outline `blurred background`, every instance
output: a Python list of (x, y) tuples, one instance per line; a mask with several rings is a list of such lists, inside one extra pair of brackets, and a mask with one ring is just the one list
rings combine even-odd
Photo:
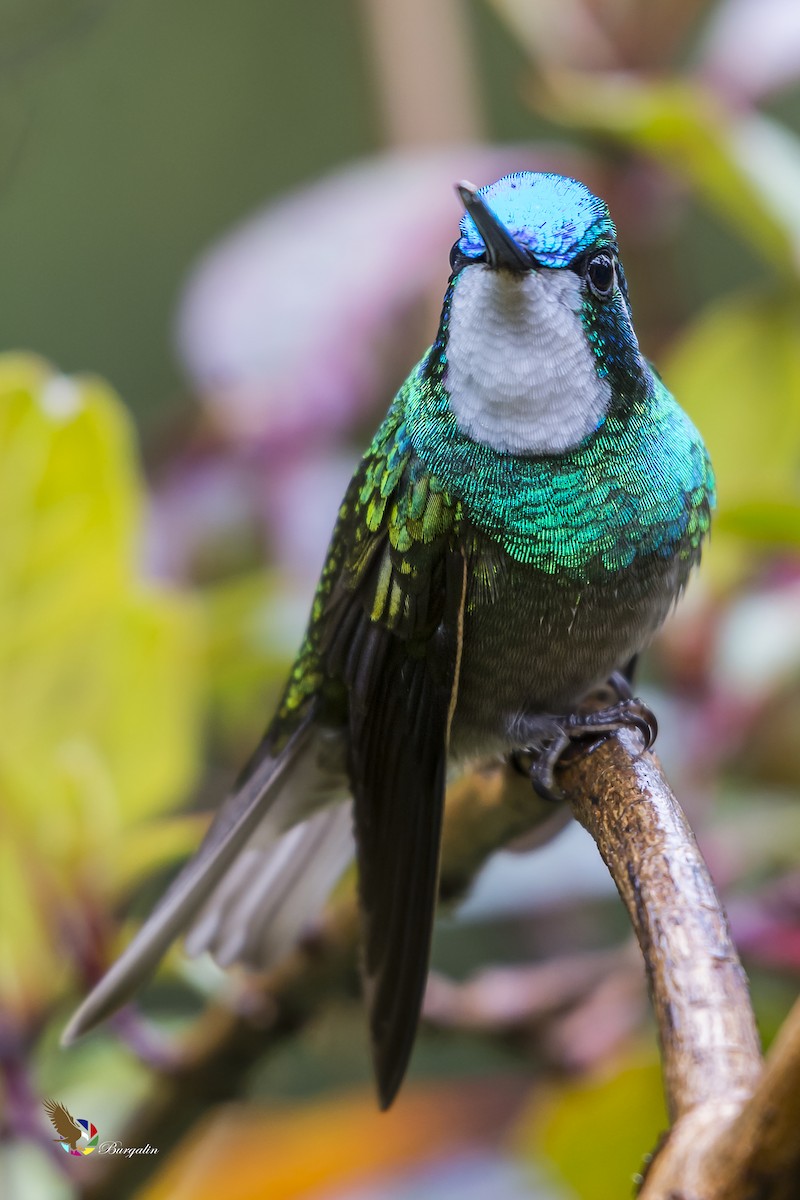
[[(70, 1159), (55, 1142), (40, 1101), (51, 1095), (99, 1127), (101, 1140), (125, 1140), (131, 1115), (161, 1084), (179, 1044), (209, 1005), (241, 1005), (246, 986), (175, 952), (137, 1008), (66, 1053), (56, 1043), (66, 1017), (198, 840), (214, 804), (264, 728), (296, 647), (343, 486), (396, 388), (433, 336), (460, 212), (451, 184), (529, 167), (575, 174), (607, 199), (617, 222), (640, 341), (705, 435), (718, 473), (719, 511), (701, 574), (643, 664), (641, 691), (660, 716), (659, 751), (720, 887), (751, 982), (761, 1033), (768, 1043), (797, 992), (800, 973), (800, 13), (796, 0), (403, 0), (226, 0), (0, 0), (0, 924), (0, 1193), (15, 1199), (90, 1196), (99, 1156)], [(209, 1108), (179, 1145), (166, 1126), (145, 1166), (118, 1161), (109, 1195), (339, 1200), (474, 1197), (607, 1200), (631, 1193), (633, 1173), (667, 1124), (641, 960), (630, 945), (626, 918), (591, 842), (572, 827), (541, 852), (495, 857), (460, 908), (439, 921), (427, 1015), (404, 1092), (388, 1116), (374, 1111), (362, 1009), (355, 988), (343, 991), (226, 1081), (236, 1100)]]

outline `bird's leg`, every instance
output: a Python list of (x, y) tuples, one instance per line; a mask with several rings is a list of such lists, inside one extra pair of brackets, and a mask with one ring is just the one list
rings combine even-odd
[(619, 671), (615, 671), (609, 678), (606, 686), (611, 693), (618, 701), (633, 700), (634, 696), (630, 679), (627, 675)]
[[(527, 769), (534, 790), (543, 798), (558, 801), (564, 796), (555, 784), (554, 773), (559, 761), (569, 747), (591, 738), (588, 751), (606, 736), (623, 727), (635, 728), (642, 735), (645, 751), (654, 743), (658, 730), (656, 717), (644, 702), (633, 696), (627, 677), (615, 671), (604, 689), (592, 693), (576, 712), (563, 715), (537, 714), (528, 719), (521, 717), (517, 727), (526, 750), (511, 756), (519, 770)], [(607, 688), (616, 699), (612, 704), (602, 704)], [(591, 707), (599, 702), (602, 707)]]

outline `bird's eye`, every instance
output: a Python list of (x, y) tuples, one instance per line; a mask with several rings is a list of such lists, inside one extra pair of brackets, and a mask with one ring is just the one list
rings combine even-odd
[(591, 289), (596, 296), (601, 299), (607, 299), (614, 291), (616, 280), (616, 275), (614, 261), (611, 255), (606, 252), (601, 252), (592, 257), (588, 264), (586, 274)]
[(450, 263), (451, 272), (455, 274), (456, 272), (463, 263), (465, 257), (459, 248), (459, 242), (457, 241), (451, 248), (449, 261)]

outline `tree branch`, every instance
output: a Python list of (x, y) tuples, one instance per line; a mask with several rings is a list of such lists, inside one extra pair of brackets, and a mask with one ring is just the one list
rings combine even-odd
[[(787, 1200), (800, 1193), (797, 1183), (800, 1154), (800, 1008), (789, 1018), (764, 1071), (745, 979), (721, 907), (693, 835), (653, 755), (640, 753), (635, 735), (623, 731), (562, 768), (559, 776), (575, 815), (594, 838), (626, 904), (645, 959), (663, 1059), (665, 1088), (673, 1127), (647, 1173), (639, 1200)], [(202, 1018), (180, 1051), (177, 1066), (158, 1075), (154, 1092), (125, 1135), (125, 1145), (157, 1144), (163, 1157), (211, 1105), (237, 1095), (251, 1066), (324, 1009), (333, 994), (355, 990), (358, 918), (351, 890), (330, 907), (318, 932), (262, 983), (244, 993), (247, 1003), (238, 1014), (217, 1006)], [(542, 840), (563, 825), (565, 808), (537, 799), (527, 780), (510, 766), (497, 763), (464, 777), (449, 790), (443, 844), (442, 899), (459, 897), (490, 853), (537, 829)], [(85, 1200), (109, 1200), (139, 1186), (155, 1165), (151, 1156), (105, 1160), (81, 1192)]]
[(573, 765), (565, 779), (575, 816), (593, 837), (626, 905), (645, 959), (660, 1039), (668, 1110), (673, 1122), (688, 1110), (717, 1097), (735, 1101), (749, 1095), (761, 1070), (761, 1056), (746, 980), (722, 909), (693, 834), (653, 755), (637, 755), (637, 736), (625, 731)]
[(575, 816), (593, 836), (625, 902), (644, 955), (661, 1047), (667, 1105), (674, 1125), (647, 1173), (639, 1200), (789, 1200), (800, 1193), (800, 1002), (790, 1014), (764, 1066), (745, 978), (720, 903), (691, 830), (653, 755), (636, 755), (636, 736), (623, 731), (564, 772)]
[(748, 1103), (715, 1141), (707, 1166), (709, 1177), (717, 1182), (715, 1197), (763, 1195), (772, 1200), (790, 1200), (800, 1194), (800, 1001), (796, 1001), (768, 1054), (764, 1071)]

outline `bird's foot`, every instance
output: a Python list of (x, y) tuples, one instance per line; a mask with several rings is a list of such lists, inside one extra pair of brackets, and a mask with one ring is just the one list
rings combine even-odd
[(568, 715), (537, 717), (535, 745), (515, 756), (515, 763), (521, 770), (523, 760), (533, 788), (544, 799), (559, 801), (565, 797), (555, 782), (555, 771), (562, 758), (569, 749), (584, 743), (583, 752), (591, 751), (609, 735), (622, 728), (634, 728), (641, 734), (646, 751), (654, 743), (658, 730), (655, 715), (643, 701), (632, 696), (626, 678), (614, 674), (607, 685), (618, 698), (614, 704), (592, 710), (581, 709)]

